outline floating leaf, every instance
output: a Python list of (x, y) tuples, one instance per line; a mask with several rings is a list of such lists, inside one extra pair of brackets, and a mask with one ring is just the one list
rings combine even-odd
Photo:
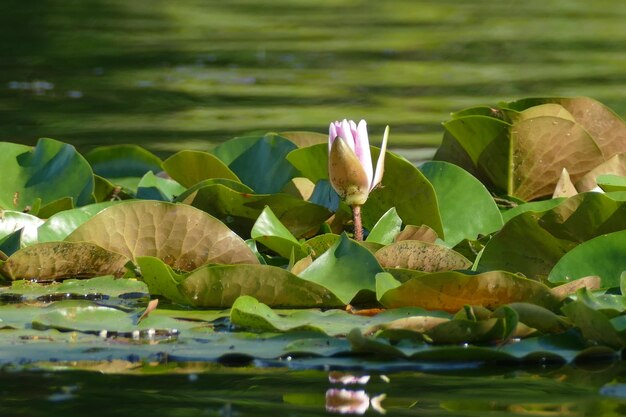
[[(321, 180), (328, 180), (328, 161), (329, 151), (327, 142), (293, 150), (288, 154), (286, 158), (298, 171), (300, 175), (309, 179), (315, 184)], [(326, 136), (326, 142), (328, 139)]]
[(136, 191), (137, 198), (164, 201), (171, 201), (175, 199), (175, 197), (186, 191), (186, 188), (173, 180), (156, 176), (150, 171), (143, 176), (137, 185), (137, 193)]
[(470, 267), (472, 263), (460, 254), (446, 247), (434, 244), (412, 240), (407, 240), (394, 243), (382, 248), (375, 253), (376, 258), (382, 267), (389, 268), (400, 268), (413, 269), (428, 272), (444, 271), (451, 270), (466, 269)]
[(402, 222), (395, 209), (396, 208), (391, 208), (384, 214), (374, 226), (367, 237), (365, 241), (378, 243), (384, 245), (391, 244), (399, 233), (401, 228)]
[(274, 214), (270, 207), (266, 207), (258, 218), (253, 227), (251, 233), (251, 237), (256, 241), (271, 249), (280, 255), (289, 259), (292, 253), (297, 261), (307, 255), (298, 241), (280, 221)]
[(149, 171), (156, 172), (161, 172), (161, 160), (155, 155), (140, 146), (127, 144), (97, 147), (85, 154), (86, 160), (90, 163), (95, 174), (107, 178), (134, 177), (141, 177)]
[(231, 321), (234, 325), (260, 331), (283, 332), (308, 331), (318, 332), (333, 336), (346, 336), (353, 328), (371, 329), (367, 332), (373, 332), (377, 329), (384, 328), (400, 319), (427, 314), (424, 310), (416, 308), (409, 308), (389, 310), (371, 317), (355, 315), (342, 310), (332, 310), (324, 311), (312, 310), (289, 312), (275, 311), (252, 297), (244, 296), (238, 298), (232, 306), (231, 315)]
[(226, 164), (214, 155), (206, 152), (191, 150), (184, 150), (176, 153), (164, 161), (162, 165), (164, 170), (176, 181), (186, 187), (190, 187), (204, 180), (217, 178), (233, 180), (239, 182), (239, 179)]
[(620, 335), (612, 325), (609, 319), (602, 313), (594, 310), (581, 301), (573, 301), (564, 306), (562, 310), (575, 326), (579, 327), (586, 338), (614, 348), (623, 348), (626, 344), (626, 339)]
[(64, 239), (79, 226), (99, 212), (106, 208), (121, 202), (119, 201), (110, 201), (107, 202), (92, 204), (73, 209), (60, 212), (54, 215), (41, 224), (38, 228), (36, 234), (37, 240), (41, 242), (60, 241)]
[(398, 242), (408, 240), (415, 240), (424, 242), (429, 243), (435, 243), (438, 237), (436, 232), (431, 228), (425, 225), (419, 226), (419, 227), (412, 225), (407, 225), (404, 230), (395, 237), (394, 242)]
[(420, 169), (435, 189), (442, 222), (445, 241), (448, 246), (452, 247), (465, 239), (474, 240), (480, 235), (485, 235), (500, 229), (503, 224), (502, 217), (492, 197), (485, 187), (475, 178), (460, 167), (444, 162), (434, 161), (423, 164)]
[(297, 176), (297, 172), (286, 159), (287, 154), (296, 148), (296, 145), (287, 139), (273, 133), (269, 133), (262, 136), (251, 136), (235, 138), (223, 143), (213, 150), (213, 154), (225, 163), (238, 177), (243, 183), (249, 186), (257, 193), (262, 194), (279, 192), (289, 180)]
[(606, 192), (622, 191), (626, 191), (626, 176), (612, 175), (605, 174), (597, 177), (597, 185), (602, 188)]
[(380, 299), (381, 304), (388, 308), (395, 308), (407, 306), (414, 306), (432, 310), (442, 310), (455, 313), (466, 305), (475, 305), (493, 309), (505, 304), (516, 302), (527, 302), (539, 305), (554, 310), (559, 304), (559, 300), (551, 293), (549, 288), (538, 282), (526, 279), (510, 273), (499, 271), (490, 272), (474, 275), (469, 275), (458, 272), (448, 271), (429, 274), (420, 274), (401, 285), (386, 292)]
[(612, 193), (608, 195), (597, 193), (583, 193), (570, 198), (551, 209), (542, 213), (526, 212), (511, 219), (504, 226), (487, 244), (478, 265), (480, 271), (499, 269), (522, 273), (526, 276), (545, 280), (560, 258), (580, 243), (600, 235), (626, 229), (626, 218), (623, 214), (626, 209), (626, 195), (622, 193)]
[(264, 265), (207, 265), (185, 274), (178, 274), (157, 258), (141, 257), (137, 259), (143, 278), (153, 294), (163, 295), (177, 302), (198, 307), (225, 308), (230, 307), (240, 295), (248, 295), (272, 307), (296, 308), (315, 307), (335, 307), (343, 305), (331, 292), (320, 285), (302, 279), (281, 268)]
[(360, 291), (376, 292), (375, 274), (383, 271), (373, 255), (366, 249), (343, 234), (339, 240), (327, 251), (318, 257), (310, 266), (300, 273), (301, 278), (321, 285), (333, 292), (344, 304), (349, 304)]
[(621, 273), (626, 270), (626, 258), (623, 251), (626, 246), (626, 230), (600, 236), (580, 244), (562, 257), (554, 267), (547, 278), (551, 282), (564, 282), (592, 275), (600, 276), (603, 288), (619, 287)]
[(20, 212), (0, 209), (0, 238), (3, 238), (12, 234), (22, 229), (20, 244), (21, 247), (27, 246), (37, 242), (37, 229), (45, 222), (37, 217), (29, 214)]
[(191, 270), (208, 263), (236, 264), (241, 263), (258, 263), (256, 257), (242, 239), (215, 218), (197, 209), (186, 205), (152, 201), (128, 201), (106, 208), (81, 225), (68, 236), (67, 240), (73, 242), (87, 241), (95, 243), (104, 248), (121, 254), (131, 259), (141, 256), (156, 256), (178, 270)]
[(0, 268), (0, 274), (11, 280), (23, 279), (36, 280), (56, 280), (70, 278), (109, 275), (122, 276), (125, 271), (125, 265), (128, 260), (125, 256), (104, 249), (94, 244), (83, 242), (78, 243), (66, 242), (49, 242), (35, 244), (20, 250), (10, 256)]
[(51, 139), (44, 138), (39, 140), (34, 148), (10, 143), (0, 143), (0, 165), (3, 170), (3, 174), (0, 178), (0, 209), (9, 209), (21, 211), (28, 207), (33, 207), (47, 204), (64, 197), (72, 197), (78, 206), (91, 203), (94, 189), (93, 173), (87, 161), (77, 152), (73, 146)]
[(331, 214), (327, 209), (321, 206), (307, 202), (287, 194), (253, 194), (237, 191), (220, 184), (211, 184), (197, 189), (193, 194), (186, 197), (183, 201), (208, 213), (220, 219), (239, 231), (242, 235), (248, 233), (256, 220), (261, 214), (265, 207), (269, 206), (280, 221), (297, 238), (312, 230), (317, 230), (320, 226)]
[(10, 287), (4, 289), (6, 293), (18, 295), (27, 300), (34, 300), (43, 296), (53, 295), (57, 294), (85, 296), (97, 294), (104, 295), (107, 297), (118, 297), (125, 294), (131, 294), (139, 296), (146, 296), (149, 294), (146, 284), (135, 279), (116, 278), (112, 276), (100, 276), (88, 279), (67, 279), (61, 282), (57, 282), (41, 284), (27, 280), (23, 280), (13, 281)]
[(295, 144), (300, 148), (308, 147), (313, 145), (320, 144), (328, 144), (328, 135), (315, 132), (303, 131), (289, 131), (287, 132), (280, 132), (279, 135), (288, 139)]
[[(398, 215), (402, 220), (404, 224), (427, 225), (434, 229), (440, 236), (444, 236), (436, 195), (433, 187), (422, 173), (408, 161), (387, 151), (385, 158), (385, 172), (380, 187), (372, 191), (362, 210), (363, 225), (370, 230), (379, 218), (391, 208), (395, 207)], [(380, 151), (372, 146), (372, 159), (377, 160)]]

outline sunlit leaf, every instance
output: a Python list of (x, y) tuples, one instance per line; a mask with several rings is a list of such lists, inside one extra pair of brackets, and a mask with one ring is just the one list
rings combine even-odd
[(539, 305), (554, 310), (559, 304), (558, 299), (550, 292), (549, 288), (538, 282), (526, 279), (509, 273), (498, 271), (490, 272), (474, 275), (451, 271), (428, 274), (419, 274), (401, 285), (386, 292), (379, 300), (386, 308), (394, 308), (408, 306), (421, 307), (430, 310), (442, 310), (450, 312), (455, 312), (467, 305), (477, 305), (493, 309), (505, 304), (516, 302), (527, 302)]
[(502, 228), (502, 217), (492, 197), (485, 187), (475, 178), (460, 167), (444, 162), (434, 161), (423, 164), (420, 169), (435, 189), (446, 243), (449, 247), (453, 247), (464, 239), (474, 240), (480, 235), (485, 235)]
[(374, 226), (367, 237), (365, 241), (373, 242), (385, 245), (392, 243), (397, 235), (399, 234), (401, 228), (402, 222), (395, 209), (396, 208), (391, 208), (384, 214)]
[(317, 230), (320, 226), (331, 214), (327, 209), (321, 206), (307, 202), (287, 194), (280, 193), (276, 194), (254, 194), (243, 192), (239, 192), (220, 184), (211, 184), (198, 189), (184, 199), (186, 203), (205, 211), (223, 221), (243, 235), (250, 232), (253, 224), (260, 215), (265, 207), (269, 206), (280, 221), (294, 236), (298, 237), (312, 230)]
[(250, 136), (234, 138), (221, 144), (213, 150), (213, 154), (228, 166), (244, 184), (248, 185), (258, 194), (279, 192), (289, 180), (297, 176), (297, 172), (286, 159), (287, 154), (296, 148), (296, 145), (287, 139), (273, 133), (269, 133), (262, 136)]
[(125, 270), (124, 266), (129, 259), (124, 256), (104, 249), (92, 243), (81, 242), (77, 243), (67, 242), (49, 242), (35, 244), (22, 249), (12, 254), (0, 268), (0, 274), (9, 279), (54, 280), (70, 278), (109, 275), (122, 276)]
[(283, 257), (289, 258), (293, 252), (296, 261), (307, 255), (298, 241), (280, 221), (274, 214), (268, 205), (263, 211), (253, 226), (250, 236), (258, 242), (271, 249)]
[(225, 308), (230, 307), (240, 295), (248, 295), (272, 307), (296, 308), (315, 307), (335, 307), (343, 305), (330, 291), (320, 285), (306, 281), (281, 268), (264, 265), (207, 265), (188, 273), (178, 274), (157, 258), (141, 257), (137, 259), (142, 273), (142, 278), (149, 288), (151, 293), (165, 296), (179, 303), (200, 307)]
[(27, 146), (3, 142), (0, 146), (0, 165), (4, 173), (0, 178), (0, 209), (22, 211), (29, 206), (33, 207), (47, 204), (64, 197), (72, 197), (78, 206), (91, 203), (94, 189), (94, 182), (92, 169), (84, 158), (77, 152), (73, 146), (52, 139), (44, 138), (38, 141), (37, 145), (33, 148)]
[(190, 187), (199, 182), (208, 179), (219, 178), (239, 181), (238, 177), (218, 158), (214, 155), (206, 152), (191, 150), (181, 150), (164, 161), (162, 165), (164, 170), (176, 181), (186, 187)]
[(111, 206), (101, 211), (78, 227), (66, 239), (72, 242), (88, 241), (94, 243), (108, 250), (119, 253), (131, 259), (141, 256), (156, 256), (178, 270), (191, 270), (208, 263), (236, 264), (241, 263), (258, 263), (256, 256), (252, 253), (243, 240), (217, 219), (197, 209), (186, 205), (152, 201), (130, 201)]
[(366, 249), (343, 234), (339, 240), (328, 250), (318, 257), (310, 266), (300, 273), (301, 278), (321, 285), (333, 292), (344, 304), (349, 304), (359, 292), (366, 291), (374, 293), (376, 290), (375, 275), (383, 271), (373, 255)]
[(600, 276), (603, 288), (619, 287), (621, 273), (626, 270), (626, 258), (623, 253), (626, 246), (626, 230), (600, 236), (580, 244), (562, 257), (550, 272), (548, 278), (549, 282), (564, 282), (592, 275)]
[(376, 258), (381, 266), (388, 268), (399, 268), (414, 269), (427, 272), (467, 269), (471, 266), (471, 262), (461, 255), (454, 251), (443, 246), (414, 240), (407, 240), (394, 243), (386, 246), (382, 248), (375, 253)]

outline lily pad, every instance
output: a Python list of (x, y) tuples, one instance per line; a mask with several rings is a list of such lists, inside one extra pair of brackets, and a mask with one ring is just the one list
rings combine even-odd
[(359, 292), (364, 291), (374, 293), (376, 289), (375, 275), (383, 270), (376, 259), (369, 251), (343, 234), (339, 240), (332, 247), (317, 258), (311, 265), (301, 272), (299, 276), (304, 279), (321, 285), (333, 292), (344, 304), (349, 304)]
[(253, 194), (234, 190), (224, 185), (218, 184), (211, 184), (198, 189), (184, 199), (186, 203), (205, 211), (223, 221), (243, 235), (249, 234), (254, 222), (261, 214), (265, 207), (269, 206), (280, 221), (296, 238), (312, 230), (317, 230), (325, 220), (331, 216), (330, 211), (323, 207), (297, 198), (291, 195), (282, 193), (272, 194)]
[(22, 230), (20, 241), (20, 246), (22, 247), (34, 244), (37, 240), (37, 228), (41, 226), (44, 222), (42, 219), (32, 215), (15, 211), (5, 210), (0, 210), (0, 238), (3, 238), (16, 232)]
[(273, 250), (280, 255), (288, 259), (293, 255), (295, 260), (299, 260), (307, 255), (300, 243), (279, 220), (274, 214), (270, 207), (266, 207), (258, 218), (253, 227), (251, 233), (251, 237), (256, 241)]
[(22, 145), (7, 143), (0, 143), (0, 164), (3, 170), (3, 174), (0, 178), (0, 209), (22, 211), (28, 207), (32, 208), (47, 204), (64, 197), (71, 197), (78, 206), (91, 203), (94, 190), (94, 181), (92, 169), (86, 160), (77, 152), (73, 146), (52, 139), (44, 138), (39, 140), (34, 148)]
[(500, 229), (503, 224), (502, 217), (491, 195), (481, 182), (466, 171), (459, 167), (449, 163), (438, 161), (424, 163), (420, 169), (435, 189), (442, 222), (446, 245), (452, 247), (465, 239), (474, 240), (481, 235), (486, 235)]
[(57, 280), (69, 278), (109, 275), (122, 276), (125, 271), (125, 265), (128, 260), (125, 256), (109, 251), (91, 243), (82, 242), (78, 243), (66, 242), (49, 242), (31, 245), (16, 252), (7, 259), (0, 268), (0, 274), (11, 280), (25, 279), (34, 280)]
[(203, 180), (217, 178), (227, 179), (239, 182), (238, 177), (216, 156), (207, 152), (191, 150), (184, 150), (176, 153), (164, 161), (162, 165), (164, 170), (176, 181), (186, 187), (190, 187)]
[(513, 272), (519, 272), (529, 277), (540, 279), (546, 279), (560, 258), (579, 244), (600, 235), (626, 229), (626, 193), (603, 194), (599, 193), (583, 193), (570, 198), (551, 209), (544, 212), (526, 212), (511, 219), (504, 226), (487, 244), (478, 265), (480, 271), (502, 269)]
[(71, 242), (92, 242), (108, 250), (119, 253), (131, 259), (141, 256), (154, 256), (160, 258), (169, 265), (179, 270), (191, 270), (208, 263), (222, 263), (227, 264), (250, 263), (255, 264), (259, 261), (242, 239), (229, 229), (223, 223), (202, 211), (186, 205), (152, 201), (128, 201), (106, 208), (81, 225), (65, 239)]
[(243, 183), (251, 187), (256, 193), (265, 194), (280, 192), (288, 181), (297, 176), (297, 170), (285, 159), (288, 153), (297, 147), (294, 143), (272, 132), (262, 136), (250, 136), (235, 138), (225, 142), (214, 149), (213, 153), (232, 170)]
[(398, 268), (413, 269), (428, 272), (432, 272), (465, 269), (471, 267), (472, 263), (460, 254), (444, 246), (413, 240), (405, 240), (388, 245), (382, 248), (375, 253), (376, 258), (382, 267), (389, 268)]
[(139, 146), (130, 144), (123, 144), (98, 147), (85, 154), (85, 158), (91, 165), (94, 173), (105, 178), (136, 177), (141, 177), (149, 171), (156, 172), (161, 171), (161, 159), (147, 150)]
[(92, 204), (73, 209), (60, 212), (50, 217), (46, 221), (39, 225), (36, 234), (36, 238), (38, 242), (42, 242), (59, 241), (63, 240), (73, 231), (79, 226), (99, 212), (106, 208), (121, 202), (119, 201), (109, 201), (100, 203)]
[(626, 245), (626, 230), (625, 230), (596, 237), (575, 247), (561, 258), (550, 272), (548, 280), (555, 283), (566, 282), (587, 276), (596, 275), (600, 277), (603, 288), (620, 287), (620, 275), (626, 270), (626, 260), (624, 249)]
[(295, 308), (318, 307), (339, 307), (343, 303), (328, 290), (320, 285), (302, 279), (281, 268), (264, 265), (207, 265), (188, 273), (178, 274), (157, 258), (140, 256), (137, 260), (142, 273), (142, 278), (152, 293), (165, 296), (176, 302), (197, 307), (226, 308), (231, 306), (239, 296), (248, 295), (271, 307)]
[(391, 208), (384, 214), (374, 226), (367, 237), (365, 241), (378, 243), (384, 245), (392, 243), (401, 230), (402, 222), (395, 209), (396, 208)]
[(172, 201), (187, 189), (177, 182), (171, 179), (158, 177), (150, 171), (142, 177), (137, 186), (136, 197), (142, 199), (148, 199), (162, 201)]
[(388, 291), (379, 298), (380, 303), (388, 308), (395, 308), (409, 306), (414, 306), (432, 310), (441, 310), (455, 313), (466, 305), (475, 305), (493, 309), (509, 303), (520, 302), (533, 303), (553, 311), (560, 303), (557, 297), (553, 295), (548, 287), (536, 281), (526, 279), (513, 274), (501, 271), (496, 271), (473, 275), (452, 271), (427, 274), (420, 274), (399, 286)]

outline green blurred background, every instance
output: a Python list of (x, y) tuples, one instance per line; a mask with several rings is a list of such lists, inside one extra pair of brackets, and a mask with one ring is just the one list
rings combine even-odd
[(451, 112), (471, 106), (530, 96), (589, 95), (606, 103), (624, 118), (626, 111), (626, 2), (619, 0), (425, 1), (403, 0), (368, 1), (348, 0), (274, 0), (266, 2), (247, 0), (1, 0), (0, 11), (0, 140), (34, 144), (38, 137), (50, 137), (76, 144), (81, 152), (101, 144), (136, 143), (162, 154), (185, 148), (209, 149), (219, 142), (251, 131), (309, 130), (326, 132), (329, 121), (342, 118), (367, 119), (373, 141), (379, 143), (385, 124), (391, 125), (391, 146), (396, 149), (434, 148), (442, 137), (441, 123)]

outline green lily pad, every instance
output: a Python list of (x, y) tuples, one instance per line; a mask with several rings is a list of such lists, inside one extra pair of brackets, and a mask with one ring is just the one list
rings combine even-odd
[(116, 278), (113, 276), (100, 276), (88, 279), (68, 279), (61, 282), (57, 282), (42, 284), (28, 280), (21, 280), (13, 281), (10, 287), (3, 288), (2, 292), (12, 294), (20, 295), (23, 299), (32, 300), (45, 295), (62, 294), (87, 295), (100, 294), (112, 297), (118, 297), (121, 295), (130, 293), (148, 295), (148, 289), (145, 283), (136, 279)]
[(52, 139), (44, 138), (39, 140), (34, 148), (26, 146), (4, 142), (0, 144), (0, 165), (3, 170), (3, 174), (0, 178), (0, 209), (22, 211), (28, 207), (34, 208), (47, 204), (64, 197), (72, 197), (75, 203), (79, 206), (91, 203), (94, 189), (94, 181), (92, 169), (85, 159), (78, 153), (73, 146)]
[(137, 145), (126, 144), (97, 147), (85, 154), (85, 158), (91, 165), (94, 173), (105, 178), (136, 177), (141, 177), (149, 171), (156, 172), (161, 172), (161, 160), (156, 155)]
[[(371, 229), (382, 216), (390, 209), (395, 206), (398, 215), (402, 220), (404, 224), (427, 225), (434, 229), (440, 236), (444, 237), (443, 228), (435, 191), (433, 187), (424, 175), (408, 161), (387, 151), (385, 158), (385, 171), (380, 187), (372, 191), (362, 210), (363, 222), (364, 227)], [(371, 146), (373, 160), (377, 160), (380, 150)]]
[(387, 308), (395, 308), (409, 306), (414, 306), (432, 310), (441, 310), (455, 313), (466, 305), (482, 306), (491, 309), (510, 303), (519, 302), (529, 302), (553, 310), (560, 305), (558, 298), (552, 294), (548, 287), (536, 281), (525, 279), (513, 274), (501, 271), (496, 271), (473, 275), (469, 275), (459, 272), (448, 271), (429, 274), (418, 273), (415, 277), (383, 294), (378, 301)]
[(626, 346), (626, 337), (621, 336), (613, 326), (608, 318), (600, 312), (593, 309), (580, 301), (572, 301), (563, 307), (562, 310), (575, 326), (580, 328), (585, 338), (596, 341), (601, 344), (615, 348), (622, 348)]
[(20, 230), (22, 230), (20, 241), (20, 246), (22, 247), (34, 244), (37, 240), (37, 228), (41, 226), (44, 222), (42, 219), (32, 215), (15, 211), (5, 210), (0, 210), (0, 238), (3, 238), (12, 234)]
[[(328, 157), (329, 155), (328, 142), (292, 150), (287, 156), (286, 158), (298, 171), (300, 175), (309, 179), (314, 183), (316, 183), (321, 180), (328, 180)], [(326, 136), (326, 142), (328, 139)]]
[(242, 235), (249, 234), (254, 222), (261, 214), (265, 207), (269, 206), (280, 221), (296, 238), (312, 230), (317, 230), (325, 220), (331, 216), (330, 211), (323, 207), (297, 198), (291, 195), (282, 193), (272, 194), (253, 194), (234, 190), (224, 185), (218, 184), (211, 184), (197, 189), (183, 200), (186, 203), (205, 211), (223, 221)]
[(474, 240), (481, 235), (486, 235), (500, 229), (503, 224), (502, 217), (495, 203), (488, 190), (474, 177), (466, 171), (459, 167), (446, 162), (434, 161), (423, 164), (420, 169), (435, 189), (442, 222), (446, 245), (452, 247), (465, 239)]
[(598, 185), (605, 191), (607, 192), (622, 191), (626, 191), (626, 178), (625, 176), (605, 174), (598, 176), (596, 180)]
[(208, 263), (236, 264), (241, 263), (258, 263), (256, 256), (252, 253), (243, 240), (222, 223), (206, 213), (187, 205), (153, 201), (127, 201), (104, 209), (82, 224), (65, 239), (71, 242), (92, 242), (108, 250), (119, 253), (131, 259), (141, 256), (156, 256), (178, 270), (191, 270)]
[(603, 194), (599, 193), (583, 193), (570, 198), (551, 209), (540, 213), (530, 211), (521, 214), (508, 221), (499, 232), (495, 234), (487, 244), (478, 264), (478, 271), (501, 269), (513, 272), (519, 272), (529, 277), (545, 280), (560, 259), (577, 245), (597, 236), (626, 229), (626, 193)]
[(502, 216), (504, 223), (508, 222), (512, 218), (523, 213), (531, 211), (536, 212), (544, 212), (549, 210), (557, 206), (563, 202), (567, 200), (567, 198), (562, 197), (560, 198), (555, 198), (547, 200), (537, 201), (525, 203), (520, 204), (514, 207), (503, 212)]
[(344, 304), (348, 304), (362, 291), (374, 293), (376, 289), (375, 275), (383, 270), (372, 253), (343, 234), (339, 240), (327, 251), (318, 257), (312, 264), (299, 274), (301, 278), (321, 285), (333, 292)]
[(367, 332), (372, 332), (376, 329), (383, 328), (390, 322), (408, 317), (422, 316), (428, 313), (418, 308), (408, 308), (389, 310), (371, 317), (351, 314), (343, 310), (330, 310), (326, 311), (310, 310), (287, 312), (279, 310), (274, 310), (252, 297), (242, 296), (237, 299), (231, 309), (231, 321), (234, 325), (258, 331), (281, 332), (314, 331), (331, 336), (346, 336), (353, 328), (368, 329)]
[(164, 201), (173, 201), (178, 196), (185, 192), (186, 188), (174, 180), (159, 177), (153, 174), (151, 170), (141, 178), (141, 179), (137, 185), (137, 190), (136, 194), (137, 198)]
[(186, 187), (191, 187), (199, 182), (204, 180), (217, 178), (226, 179), (239, 182), (239, 178), (232, 171), (227, 165), (214, 155), (206, 152), (191, 150), (184, 150), (176, 153), (164, 161), (162, 165), (164, 170), (176, 181)]
[(263, 211), (253, 226), (251, 233), (251, 237), (256, 241), (271, 249), (280, 255), (288, 259), (293, 255), (296, 261), (306, 256), (307, 254), (300, 243), (279, 220), (274, 214), (269, 205)]
[(385, 245), (392, 243), (396, 237), (400, 232), (402, 224), (402, 219), (398, 216), (395, 208), (391, 208), (379, 219), (370, 232), (366, 239), (367, 242), (373, 242)]
[(595, 275), (600, 276), (603, 288), (619, 287), (621, 273), (626, 270), (626, 258), (623, 251), (626, 246), (626, 230), (611, 233), (594, 238), (577, 246), (560, 258), (548, 276), (548, 281), (557, 283), (570, 281), (587, 276)]
[(262, 136), (250, 136), (235, 138), (225, 142), (214, 149), (213, 153), (232, 170), (243, 183), (251, 187), (256, 193), (267, 194), (280, 192), (289, 180), (297, 176), (297, 171), (285, 158), (289, 152), (297, 148), (294, 143), (274, 133), (269, 133)]
[(226, 308), (231, 306), (239, 296), (248, 295), (272, 307), (294, 308), (317, 307), (337, 307), (342, 305), (341, 301), (327, 289), (315, 283), (304, 280), (283, 269), (265, 265), (207, 265), (188, 273), (178, 274), (157, 258), (149, 257), (139, 257), (137, 261), (141, 270), (142, 278), (149, 288), (152, 294), (163, 295), (179, 303), (199, 307)]
[(69, 278), (109, 275), (122, 276), (125, 271), (125, 265), (129, 258), (117, 253), (109, 251), (91, 243), (81, 242), (77, 243), (67, 242), (48, 242), (31, 245), (16, 252), (7, 259), (0, 268), (0, 274), (11, 280), (25, 279), (36, 280), (57, 280)]
[(304, 131), (289, 131), (287, 132), (279, 132), (280, 136), (288, 139), (295, 144), (300, 148), (308, 147), (313, 145), (320, 144), (328, 144), (328, 135), (316, 132)]

